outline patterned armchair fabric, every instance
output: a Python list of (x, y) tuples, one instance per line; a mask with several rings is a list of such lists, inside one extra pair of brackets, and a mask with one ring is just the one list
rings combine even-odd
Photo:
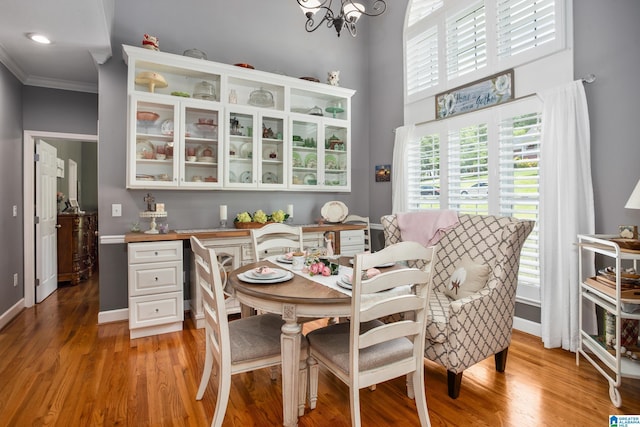
[[(449, 394), (452, 398), (458, 397), (463, 370), (493, 355), (496, 359), (496, 369), (502, 373), (506, 365), (507, 350), (511, 340), (520, 253), (523, 244), (534, 226), (534, 222), (507, 217), (475, 215), (460, 215), (458, 225), (445, 233), (438, 243), (438, 260), (434, 267), (433, 290), (427, 322), (425, 357), (442, 365), (448, 370)], [(458, 262), (464, 254), (477, 261), (490, 266), (491, 271), (485, 287), (471, 296), (455, 301), (445, 295), (444, 290)], [(401, 241), (401, 236), (395, 214), (381, 217), (385, 239), (385, 246)]]

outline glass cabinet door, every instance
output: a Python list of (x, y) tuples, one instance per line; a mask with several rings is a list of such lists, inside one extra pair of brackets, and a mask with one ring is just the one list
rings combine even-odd
[(130, 139), (131, 143), (127, 175), (129, 188), (154, 188), (173, 187), (178, 184), (177, 171), (177, 161), (173, 154), (173, 148), (176, 143), (176, 139), (173, 130), (173, 124), (177, 122), (179, 115), (177, 102), (160, 102), (147, 96), (142, 95), (131, 97)]
[(260, 175), (259, 183), (261, 187), (272, 187), (274, 188), (286, 186), (287, 181), (286, 159), (288, 154), (284, 143), (286, 131), (285, 130), (285, 121), (283, 117), (270, 114), (264, 114), (260, 116), (260, 132), (259, 136), (260, 146), (260, 153), (257, 157), (259, 165)]
[(327, 187), (347, 187), (350, 174), (348, 171), (350, 166), (347, 148), (348, 140), (348, 133), (346, 127), (337, 125), (324, 124), (324, 180), (323, 185)]
[(309, 120), (293, 120), (291, 127), (291, 186), (299, 188), (307, 188), (319, 186), (319, 175), (318, 142), (320, 139), (320, 125), (318, 121), (313, 121)]
[(181, 153), (181, 171), (180, 186), (196, 188), (214, 188), (222, 186), (222, 162), (220, 146), (220, 112), (216, 109), (207, 108), (201, 103), (192, 101), (192, 103), (183, 102), (181, 125), (182, 133), (180, 140), (184, 141)]
[(226, 117), (228, 123), (226, 137), (226, 149), (227, 159), (225, 171), (225, 186), (240, 188), (257, 187), (257, 176), (254, 158), (259, 155), (256, 149), (257, 148), (256, 129), (257, 120), (254, 112), (248, 109), (244, 109), (238, 106), (233, 110), (227, 110)]

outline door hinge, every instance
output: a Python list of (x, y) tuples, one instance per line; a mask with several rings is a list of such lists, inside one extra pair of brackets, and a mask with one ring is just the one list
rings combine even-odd
[(35, 282), (36, 287), (40, 286), (40, 280), (41, 279), (37, 278), (36, 277)]
[(40, 220), (38, 216), (34, 217), (34, 224), (37, 224), (35, 225), (39, 224)]
[(39, 153), (34, 153), (34, 161), (37, 162), (41, 159), (40, 158)]

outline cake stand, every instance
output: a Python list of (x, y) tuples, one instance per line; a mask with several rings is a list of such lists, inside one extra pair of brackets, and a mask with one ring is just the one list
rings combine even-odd
[(143, 211), (145, 212), (140, 212), (139, 217), (142, 218), (151, 218), (150, 229), (143, 233), (150, 234), (159, 234), (159, 231), (157, 229), (156, 218), (164, 218), (168, 216), (166, 211), (162, 212), (152, 211)]

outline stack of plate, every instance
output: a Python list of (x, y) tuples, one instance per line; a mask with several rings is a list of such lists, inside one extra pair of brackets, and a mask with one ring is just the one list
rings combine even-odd
[(263, 273), (260, 268), (256, 269), (252, 269), (238, 275), (241, 280), (249, 283), (266, 284), (277, 283), (289, 280), (293, 277), (293, 273), (287, 270), (272, 268), (268, 269), (268, 271)]

